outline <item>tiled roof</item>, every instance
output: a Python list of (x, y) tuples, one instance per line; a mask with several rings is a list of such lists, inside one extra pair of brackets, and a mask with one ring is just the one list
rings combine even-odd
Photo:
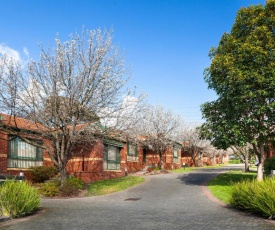
[(21, 129), (35, 131), (46, 131), (46, 127), (42, 125), (39, 123), (35, 123), (31, 121), (20, 117), (16, 117), (1, 113), (0, 116), (0, 124), (3, 123), (7, 126)]

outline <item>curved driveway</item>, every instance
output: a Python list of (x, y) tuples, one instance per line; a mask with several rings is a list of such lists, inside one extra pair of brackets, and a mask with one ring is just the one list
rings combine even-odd
[(204, 229), (208, 230), (213, 229), (226, 229), (230, 230), (239, 229), (243, 230), (260, 229), (275, 229), (275, 225), (265, 220), (224, 207), (209, 199), (202, 184), (211, 178), (229, 169), (227, 166), (221, 169), (201, 169), (191, 173), (185, 174), (166, 174), (151, 176), (147, 176), (148, 182), (130, 189), (124, 191), (109, 195), (97, 197), (65, 199), (43, 199), (42, 206), (46, 208), (38, 215), (20, 220), (13, 220), (0, 225), (0, 229), (11, 230), (11, 229), (34, 230), (40, 229), (55, 230), (64, 230), (98, 229), (102, 230), (107, 229), (113, 230), (117, 229), (121, 230), (125, 229), (129, 230), (140, 229), (162, 229), (166, 230), (175, 229)]

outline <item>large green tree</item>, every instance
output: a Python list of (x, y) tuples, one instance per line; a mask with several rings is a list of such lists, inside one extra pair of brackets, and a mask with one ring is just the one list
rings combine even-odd
[(259, 5), (240, 9), (237, 14), (234, 24), (230, 33), (224, 33), (217, 48), (212, 48), (210, 52), (211, 64), (205, 71), (205, 80), (208, 84), (209, 88), (214, 90), (218, 96), (217, 100), (203, 104), (202, 107), (202, 114), (206, 121), (203, 126), (203, 130), (210, 131), (208, 137), (212, 141), (215, 146), (226, 148), (232, 145), (244, 146), (247, 143), (252, 143), (255, 154), (258, 156), (259, 161), (257, 179), (263, 180), (263, 163), (265, 159), (265, 152), (269, 145), (274, 140), (275, 132), (275, 25), (275, 0), (268, 0), (265, 6)]

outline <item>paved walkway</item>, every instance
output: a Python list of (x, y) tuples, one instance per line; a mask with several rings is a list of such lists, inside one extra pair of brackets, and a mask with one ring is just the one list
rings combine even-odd
[(148, 182), (127, 190), (113, 194), (97, 197), (66, 199), (47, 199), (43, 200), (44, 211), (38, 215), (20, 220), (13, 220), (7, 223), (0, 224), (0, 229), (11, 230), (11, 229), (34, 230), (38, 229), (57, 230), (63, 230), (98, 229), (102, 230), (107, 229), (113, 230), (117, 229), (122, 230), (156, 229), (160, 230), (181, 229), (195, 230), (196, 229), (204, 229), (209, 230), (213, 229), (232, 230), (236, 229), (247, 230), (257, 229), (261, 230), (266, 229), (275, 229), (275, 225), (263, 219), (241, 213), (232, 209), (226, 208), (209, 199), (204, 190), (202, 184), (211, 178), (229, 169), (230, 168), (224, 168), (220, 169), (203, 169), (187, 174), (167, 174), (151, 176), (147, 176)]

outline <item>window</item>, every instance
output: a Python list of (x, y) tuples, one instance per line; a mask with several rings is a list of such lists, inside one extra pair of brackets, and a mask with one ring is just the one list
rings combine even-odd
[(138, 155), (137, 146), (132, 144), (128, 143), (127, 148), (127, 160), (130, 161), (138, 161)]
[(104, 145), (104, 170), (119, 170), (120, 168), (120, 148), (116, 146), (110, 145)]
[(174, 146), (173, 153), (173, 163), (178, 163), (179, 162), (179, 158), (178, 160), (179, 156), (179, 149), (175, 147)]
[(41, 149), (35, 146), (29, 144), (23, 141), (19, 138), (18, 137), (14, 137), (9, 140), (8, 145), (9, 143), (8, 158), (8, 163), (7, 167), (10, 168), (27, 168), (37, 166), (42, 166), (43, 164), (43, 149)]

